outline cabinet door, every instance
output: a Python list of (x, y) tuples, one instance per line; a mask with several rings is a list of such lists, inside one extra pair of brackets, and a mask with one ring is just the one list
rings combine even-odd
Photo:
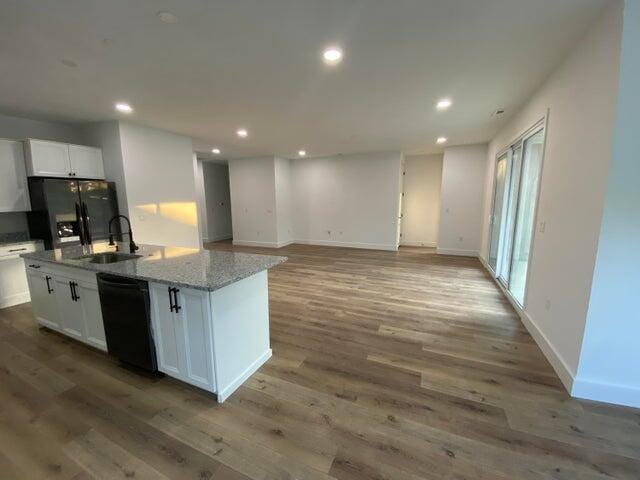
[(157, 361), (159, 370), (175, 378), (182, 379), (182, 367), (180, 341), (179, 332), (176, 328), (175, 315), (170, 309), (170, 299), (168, 286), (161, 284), (149, 284), (150, 293), (151, 315), (154, 339), (156, 347)]
[(59, 318), (57, 301), (54, 290), (54, 281), (51, 276), (28, 268), (27, 276), (31, 299), (33, 313), (36, 320), (41, 325), (57, 330), (61, 329)]
[(211, 323), (208, 292), (196, 290), (179, 288), (177, 294), (177, 304), (180, 311), (175, 315), (177, 327), (181, 332), (184, 359), (183, 381), (214, 392), (213, 359), (211, 329)]
[(69, 177), (72, 171), (71, 169), (68, 144), (57, 142), (29, 139), (28, 141), (28, 173), (32, 176), (65, 177)]
[[(75, 301), (72, 296), (72, 290), (71, 285), (74, 281), (67, 278), (61, 277), (54, 277), (54, 288), (57, 301), (58, 309), (60, 316), (60, 322), (63, 333), (82, 341), (85, 337), (84, 326), (84, 317), (82, 305), (79, 301)], [(76, 291), (79, 289), (76, 286)]]
[(71, 169), (75, 177), (93, 179), (105, 179), (102, 153), (101, 149), (92, 147), (77, 145), (69, 145), (69, 153)]
[(24, 153), (24, 145), (21, 141), (0, 140), (0, 212), (17, 212), (30, 210), (30, 203), (25, 166)]
[(82, 283), (76, 287), (77, 297), (77, 302), (81, 305), (84, 323), (85, 341), (89, 344), (107, 352), (107, 348), (99, 294), (96, 286)]

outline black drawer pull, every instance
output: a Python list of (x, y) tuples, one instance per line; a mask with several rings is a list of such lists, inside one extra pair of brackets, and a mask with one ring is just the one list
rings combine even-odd
[(32, 268), (38, 269), (42, 267), (40, 265), (32, 264), (27, 265)]
[(45, 276), (46, 283), (48, 292), (50, 294), (54, 291), (51, 287), (50, 285), (50, 281), (52, 277), (48, 276)]
[(11, 249), (7, 251), (11, 253), (14, 252), (24, 251), (28, 249), (25, 247), (23, 248)]

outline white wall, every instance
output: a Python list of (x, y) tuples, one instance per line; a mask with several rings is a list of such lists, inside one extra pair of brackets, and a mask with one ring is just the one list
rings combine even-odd
[(116, 182), (121, 213), (129, 216), (136, 241), (142, 243), (199, 248), (201, 244), (198, 228), (198, 219), (194, 160), (191, 138), (160, 130), (127, 122), (114, 122), (93, 123), (87, 127), (87, 136), (96, 145), (102, 147), (107, 179)]
[(487, 159), (487, 144), (449, 147), (445, 149), (443, 160), (440, 208), (440, 219), (437, 248), (437, 253), (471, 256), (478, 256), (482, 242), (482, 225), (483, 205)]
[(613, 151), (606, 190), (603, 219), (600, 231), (594, 275), (578, 372), (572, 393), (580, 397), (640, 407), (640, 321), (638, 298), (640, 291), (640, 163), (638, 155), (640, 144), (638, 113), (640, 109), (640, 96), (637, 89), (640, 84), (640, 57), (637, 50), (640, 45), (640, 2), (626, 2), (624, 14), (619, 91), (613, 138)]
[(296, 242), (317, 244), (393, 250), (397, 249), (396, 239), (398, 220), (402, 155), (398, 152), (392, 152), (318, 158), (297, 159), (292, 162), (292, 194), (294, 234)]
[(80, 144), (85, 144), (86, 141), (83, 129), (79, 126), (62, 123), (34, 120), (26, 118), (0, 114), (0, 138), (22, 139), (29, 138), (33, 138)]
[(120, 121), (120, 135), (126, 185), (127, 200), (133, 228), (138, 242), (145, 243), (199, 248), (201, 243), (198, 227), (196, 193), (194, 174), (194, 159), (191, 138), (148, 127)]
[(545, 222), (545, 232), (536, 231), (532, 251), (527, 294), (525, 304), (524, 321), (569, 389), (575, 376), (579, 358), (603, 207), (609, 161), (611, 156), (613, 125), (618, 79), (621, 26), (621, 2), (614, 2), (579, 43), (570, 55), (547, 80), (524, 107), (491, 142), (489, 146), (483, 221), (483, 258), (487, 258), (490, 207), (496, 154), (519, 135), (537, 122), (549, 111), (545, 154), (536, 222)]
[(440, 197), (442, 177), (443, 155), (418, 155), (416, 156), (405, 156), (404, 194), (402, 206), (402, 234), (401, 245), (424, 246), (435, 247), (437, 243), (440, 217)]
[(275, 174), (275, 157), (261, 157), (259, 158), (237, 159), (229, 161), (229, 170), (233, 236), (233, 244), (278, 247), (278, 238), (276, 212)]
[(279, 245), (285, 245), (293, 242), (294, 236), (293, 218), (292, 189), (291, 165), (292, 161), (288, 159), (276, 158), (274, 164), (276, 207), (277, 236)]
[(198, 216), (198, 227), (201, 237), (201, 243), (207, 242), (208, 232), (208, 225), (206, 200), (204, 178), (204, 170), (203, 161), (198, 159), (196, 153), (193, 154), (194, 160), (194, 177), (196, 196), (196, 200)]
[(209, 162), (203, 162), (203, 169), (206, 211), (206, 217), (207, 228), (203, 235), (206, 241), (218, 241), (232, 238), (232, 225), (229, 174), (228, 165)]

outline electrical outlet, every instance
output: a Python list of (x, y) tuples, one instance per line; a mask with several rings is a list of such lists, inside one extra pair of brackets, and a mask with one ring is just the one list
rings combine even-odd
[(546, 299), (545, 305), (545, 309), (546, 311), (550, 311), (551, 309), (551, 301), (548, 299)]
[(540, 221), (539, 223), (539, 227), (538, 229), (539, 233), (544, 233), (546, 228), (546, 221)]

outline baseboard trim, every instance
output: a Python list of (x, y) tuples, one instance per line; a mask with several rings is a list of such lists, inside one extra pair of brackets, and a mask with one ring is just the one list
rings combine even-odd
[(358, 242), (343, 242), (328, 240), (294, 240), (292, 243), (308, 245), (337, 247), (353, 248), (376, 250), (397, 251), (398, 247), (394, 244), (393, 245), (387, 244), (362, 243)]
[(411, 241), (400, 241), (400, 246), (422, 247), (427, 247), (432, 248), (437, 247), (437, 242), (433, 242)]
[(272, 356), (272, 351), (270, 348), (260, 356), (243, 372), (235, 379), (217, 393), (217, 398), (218, 402), (222, 403), (254, 373)]
[(276, 242), (260, 242), (252, 241), (236, 240), (232, 240), (233, 245), (244, 246), (258, 247), (275, 248), (281, 248), (297, 242), (291, 240), (290, 241)]
[(17, 305), (25, 303), (30, 302), (30, 294), (28, 291), (23, 293), (13, 295), (9, 297), (4, 298), (0, 300), (0, 309), (7, 308)]
[(583, 379), (578, 376), (574, 381), (571, 393), (573, 397), (595, 401), (628, 406), (638, 408), (640, 407), (640, 389), (638, 388)]
[(296, 242), (292, 240), (288, 240), (289, 241), (278, 242), (276, 245), (278, 246), (275, 248), (281, 248), (295, 243)]
[(436, 252), (437, 254), (446, 255), (462, 256), (471, 257), (479, 257), (479, 251), (468, 250), (448, 249), (441, 248), (437, 248)]
[(259, 247), (278, 248), (278, 243), (276, 242), (260, 242), (252, 241), (236, 240), (234, 239), (232, 243), (234, 244), (232, 245), (244, 246)]
[(224, 234), (226, 235), (221, 235), (214, 237), (211, 239), (206, 239), (206, 241), (210, 242), (214, 242), (226, 240), (230, 240), (232, 239), (232, 235), (230, 234)]
[(567, 390), (571, 395), (575, 380), (575, 374), (561, 355), (557, 351), (553, 345), (531, 317), (519, 306), (504, 287), (494, 276), (484, 258), (479, 256), (479, 260), (494, 282), (503, 293), (514, 309), (520, 318), (523, 324), (543, 353)]

